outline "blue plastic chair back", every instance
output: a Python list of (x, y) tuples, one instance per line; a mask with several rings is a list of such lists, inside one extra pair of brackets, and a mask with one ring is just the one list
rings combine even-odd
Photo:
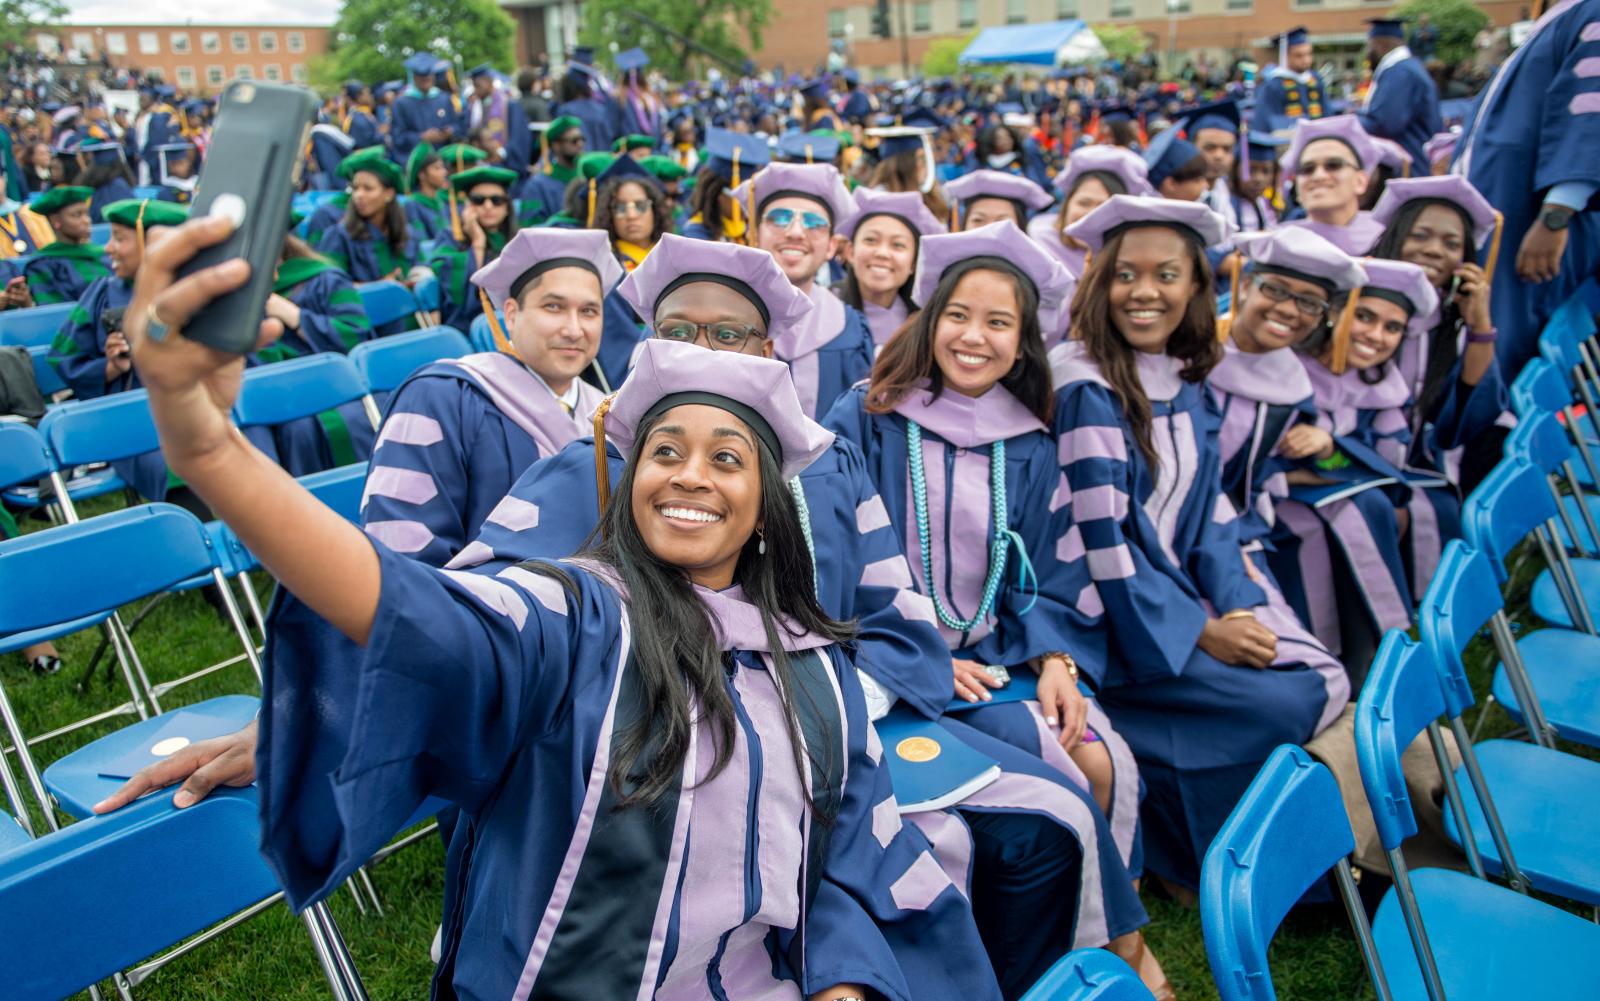
[[(278, 886), (258, 851), (260, 824), (255, 790), (220, 790), (183, 811), (172, 808), (169, 795), (151, 796), (105, 816), (84, 820), (0, 858), (0, 939), (6, 943), (6, 961), (0, 964), (0, 996), (13, 1001), (44, 1001), (66, 997), (177, 942), (273, 894)], [(204, 874), (204, 878), (181, 878), (182, 873)]]
[(1565, 378), (1550, 361), (1542, 357), (1535, 357), (1528, 362), (1509, 388), (1514, 411), (1524, 420), (1538, 413), (1557, 413), (1570, 403), (1571, 395)]
[(1105, 949), (1083, 947), (1062, 957), (1022, 996), (1021, 1001), (1153, 1001), (1153, 996), (1129, 965)]
[(43, 438), (35, 429), (25, 424), (13, 422), (0, 422), (0, 488), (23, 484), (30, 485), (49, 476), (52, 466)]
[(48, 398), (55, 394), (69, 389), (57, 370), (48, 360), (50, 351), (49, 345), (35, 345), (27, 348), (30, 358), (36, 383), (42, 395)]
[(103, 247), (109, 240), (111, 236), (111, 227), (110, 223), (100, 223), (91, 225), (90, 236), (90, 243), (98, 245)]
[(369, 463), (362, 462), (315, 473), (299, 478), (298, 482), (325, 504), (353, 524), (360, 525), (360, 510)]
[(27, 347), (42, 346), (48, 347), (75, 307), (76, 302), (66, 302), (0, 312), (0, 346), (15, 345)]
[(1600, 316), (1600, 280), (1591, 277), (1580, 285), (1573, 297), (1579, 301), (1591, 316)]
[(362, 398), (368, 393), (366, 384), (350, 359), (337, 353), (324, 352), (303, 357), (246, 369), (233, 410), (235, 423), (240, 427), (275, 425), (310, 416)]
[(1580, 345), (1595, 333), (1595, 321), (1593, 316), (1580, 298), (1574, 297), (1561, 304), (1552, 314), (1540, 336), (1539, 341), (1541, 355), (1559, 366), (1562, 372), (1570, 372), (1581, 363)]
[(417, 310), (416, 302), (409, 288), (395, 281), (385, 280), (356, 284), (356, 288), (370, 324), (375, 328), (412, 316)]
[(486, 314), (481, 314), (474, 318), (470, 326), (470, 345), (473, 352), (490, 352), (498, 350), (491, 332), (488, 318)]
[[(1469, 496), (1462, 509), (1462, 519), (1467, 540), (1476, 548), (1488, 556), (1502, 585), (1507, 577), (1507, 563), (1513, 549), (1536, 528), (1558, 513), (1546, 474), (1519, 449), (1513, 456), (1499, 462)], [(1548, 421), (1547, 428), (1554, 424), (1554, 418), (1536, 418), (1535, 421)], [(1564, 436), (1558, 426), (1554, 433)]]
[(1403, 755), (1416, 736), (1447, 711), (1438, 675), (1427, 648), (1396, 629), (1388, 631), (1374, 657), (1358, 701), (1354, 727), (1354, 739), (1362, 782), (1383, 848), (1394, 849), (1418, 830), (1402, 764)]
[(210, 573), (220, 562), (200, 522), (191, 513), (173, 505), (161, 503), (137, 506), (0, 542), (0, 579), (26, 585), (0, 588), (0, 635), (8, 635), (102, 613), (165, 590), (191, 578)]
[(1205, 946), (1216, 985), (1223, 1001), (1264, 1001), (1275, 998), (1268, 961), (1269, 946), (1277, 927), (1304, 892), (1355, 849), (1354, 838), (1336, 782), (1329, 771), (1297, 746), (1282, 745), (1271, 754), (1207, 850), (1201, 873), (1200, 904)]
[(468, 341), (460, 332), (449, 326), (436, 326), (361, 343), (350, 350), (349, 357), (372, 392), (391, 392), (415, 371), (433, 361), (465, 355), (471, 350)]
[(1458, 716), (1475, 703), (1461, 654), (1478, 631), (1503, 607), (1502, 597), (1488, 558), (1459, 538), (1447, 544), (1433, 578), (1422, 598), (1419, 610), (1419, 632), (1442, 683), (1446, 707), (1450, 716)]
[(418, 282), (412, 291), (418, 307), (423, 310), (438, 310), (440, 306), (440, 284), (436, 275), (431, 274)]
[(151, 186), (147, 185), (134, 187), (134, 197), (138, 199), (159, 199), (163, 189), (159, 186)]
[(1572, 450), (1571, 442), (1559, 418), (1554, 413), (1542, 412), (1520, 419), (1508, 436), (1504, 449), (1504, 455), (1533, 465), (1546, 474), (1559, 474), (1563, 463), (1571, 460)]
[(114, 461), (158, 450), (160, 446), (145, 390), (137, 389), (88, 400), (70, 401), (50, 409), (40, 422), (39, 429), (58, 468), (64, 469), (89, 463)]

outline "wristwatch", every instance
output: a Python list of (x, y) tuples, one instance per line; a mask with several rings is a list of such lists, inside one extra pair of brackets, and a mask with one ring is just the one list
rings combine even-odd
[(1574, 212), (1570, 207), (1558, 205), (1546, 205), (1540, 216), (1540, 222), (1547, 229), (1554, 232), (1558, 232), (1566, 229)]

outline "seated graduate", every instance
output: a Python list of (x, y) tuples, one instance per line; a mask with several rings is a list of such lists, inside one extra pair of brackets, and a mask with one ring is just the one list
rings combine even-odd
[(755, 137), (713, 127), (707, 129), (704, 161), (695, 177), (689, 208), (690, 215), (680, 231), (684, 236), (704, 240), (746, 242), (748, 228), (754, 225), (732, 192), (770, 162), (770, 152), (765, 142)]
[(1372, 487), (1317, 505), (1291, 500), (1282, 505), (1298, 543), (1297, 559), (1306, 597), (1306, 620), (1331, 649), (1335, 641), (1353, 676), (1360, 680), (1379, 638), (1390, 628), (1410, 629), (1415, 601), (1430, 581), (1445, 542), (1459, 534), (1459, 500), (1452, 486), (1432, 475), (1413, 473), (1406, 465), (1411, 448), (1410, 384), (1395, 359), (1403, 340), (1424, 337), (1436, 320), (1439, 299), (1424, 269), (1405, 262), (1370, 259), (1361, 262), (1367, 277), (1361, 289), (1348, 295), (1334, 329), (1302, 346), (1303, 359), (1315, 391), (1319, 427), (1328, 433), (1320, 450), (1305, 457), (1290, 475), (1291, 483), (1315, 486), (1374, 483)]
[[(1085, 789), (1039, 759), (945, 715), (952, 693), (952, 674), (930, 601), (916, 591), (897, 536), (856, 445), (840, 438), (790, 483), (815, 564), (815, 588), (826, 613), (859, 620), (854, 657), (874, 720), (893, 712), (914, 712), (999, 765), (999, 779), (965, 795), (944, 811), (920, 811), (907, 815), (932, 841), (941, 863), (964, 893), (969, 884), (991, 960), (1008, 999), (1026, 990), (1052, 961), (1070, 947), (1107, 945), (1138, 964), (1144, 914), (1129, 884), (1121, 847)], [(722, 363), (735, 354), (771, 355), (771, 334), (799, 321), (814, 307), (789, 282), (769, 256), (747, 247), (709, 244), (671, 235), (618, 290), (650, 322), (656, 339), (706, 345), (710, 350), (694, 369), (703, 386), (714, 387), (731, 376)], [(485, 521), (482, 532), (449, 566), (492, 573), (522, 560), (566, 556), (581, 546), (600, 517), (596, 480), (617, 484), (625, 458), (608, 442), (600, 474), (594, 440), (584, 438), (529, 468)], [(1077, 888), (1076, 896), (1061, 893), (1063, 880)]]
[(1073, 339), (1050, 352), (1057, 397), (1054, 424), (1070, 497), (1074, 533), (1068, 550), (1085, 560), (1096, 587), (1077, 596), (1079, 614), (1100, 616), (1108, 656), (1097, 700), (1134, 751), (1147, 792), (1141, 810), (1147, 869), (1172, 885), (1195, 889), (1205, 851), (1266, 757), (1280, 744), (1305, 742), (1341, 712), (1349, 694), (1342, 672), (1327, 673), (1304, 661), (1296, 644), (1279, 642), (1277, 615), (1242, 559), (1234, 513), (1222, 490), (1217, 411), (1203, 383), (1222, 355), (1204, 249), (1223, 239), (1224, 220), (1199, 203), (1118, 195), (1066, 230), (1087, 245), (1093, 258), (1075, 293)]
[(979, 228), (999, 220), (1007, 220), (1025, 231), (1033, 214), (1048, 208), (1054, 203), (1051, 194), (1042, 187), (1023, 175), (982, 168), (944, 184), (945, 195), (952, 201), (951, 230), (957, 232)]
[(478, 166), (453, 175), (449, 183), (460, 206), (456, 214), (461, 236), (455, 237), (448, 226), (426, 263), (439, 279), (441, 299), (441, 322), (468, 335), (474, 319), (482, 314), (481, 299), (468, 281), (471, 275), (495, 259), (509, 243), (516, 231), (510, 192), (517, 181), (515, 172), (502, 167)]
[(420, 235), (420, 239), (431, 240), (451, 231), (455, 217), (446, 202), (451, 172), (433, 145), (420, 141), (413, 149), (404, 166), (404, 192), (401, 202), (408, 226)]
[(104, 247), (90, 242), (91, 228), (89, 205), (94, 193), (91, 188), (76, 186), (58, 186), (35, 198), (31, 206), (33, 211), (47, 220), (54, 233), (54, 240), (36, 251), (23, 269), (33, 304), (42, 305), (79, 300), (91, 282), (110, 274)]
[(133, 174), (126, 162), (122, 144), (107, 140), (95, 142), (85, 142), (78, 150), (79, 170), (72, 183), (78, 186), (90, 188), (93, 192), (90, 204), (90, 220), (94, 225), (106, 222), (102, 210), (111, 203), (134, 198)]
[[(347, 353), (354, 346), (375, 336), (363, 305), (349, 277), (296, 236), (286, 235), (264, 313), (282, 324), (285, 333), (269, 348), (254, 354), (254, 361), (268, 363), (323, 352)], [(311, 418), (304, 418), (272, 428), (280, 464), (296, 477), (368, 459), (376, 436), (361, 401), (352, 401)]]
[(0, 194), (0, 286), (4, 287), (0, 295), (0, 309), (26, 308), (35, 304), (24, 271), (26, 261), (18, 259), (32, 254), (56, 238), (50, 223), (44, 216), (28, 206)]
[(1148, 181), (1162, 198), (1188, 202), (1201, 200), (1209, 190), (1207, 159), (1193, 143), (1183, 137), (1181, 128), (1175, 124), (1155, 136), (1149, 143), (1143, 154), (1148, 170)]
[(1085, 247), (1067, 241), (1063, 234), (1068, 227), (1116, 194), (1156, 195), (1148, 180), (1148, 167), (1140, 156), (1123, 147), (1111, 145), (1092, 145), (1078, 148), (1070, 153), (1064, 170), (1054, 178), (1053, 187), (1062, 195), (1058, 212), (1037, 214), (1027, 225), (1028, 235), (1052, 253), (1075, 279), (1085, 269)]
[[(1055, 327), (1068, 286), (1062, 266), (1007, 219), (966, 233), (933, 236), (924, 241), (914, 296), (926, 305), (878, 357), (869, 384), (853, 387), (835, 403), (824, 424), (860, 447), (896, 538), (902, 540), (915, 588), (933, 603), (957, 696), (979, 707), (960, 713), (962, 722), (1041, 758), (1065, 776), (1111, 820), (1115, 838), (1097, 840), (1098, 816), (1075, 818), (1081, 843), (1101, 847), (1102, 898), (1094, 903), (1115, 936), (1136, 928), (1140, 918), (1126, 866), (1135, 854), (1139, 778), (1131, 754), (1102, 712), (1078, 689), (1079, 662), (1088, 680), (1102, 676), (1105, 650), (1095, 622), (1076, 608), (1081, 592), (1094, 590), (1082, 563), (1056, 559), (1072, 525), (1054, 444), (1046, 428), (1054, 404), (1041, 326)], [(999, 683), (994, 668), (1038, 673), (1038, 698), (984, 706)], [(1142, 943), (1128, 942), (1136, 965), (1144, 953)], [(1153, 986), (1165, 983), (1158, 963)]]
[(1369, 211), (1374, 208), (1391, 180), (1409, 178), (1412, 160), (1404, 146), (1394, 140), (1369, 134), (1368, 139), (1376, 153), (1374, 163), (1369, 172), (1369, 184), (1361, 199), (1360, 208)]
[(987, 170), (1025, 177), (1042, 188), (1046, 185), (1047, 177), (1038, 144), (1027, 138), (1020, 125), (1013, 125), (1005, 119), (1022, 112), (1020, 105), (1006, 106), (1002, 105), (996, 108), (999, 120), (989, 122), (977, 130), (972, 151), (965, 166), (968, 171)]
[(596, 179), (595, 207), (589, 226), (606, 231), (614, 252), (625, 271), (634, 271), (662, 236), (671, 231), (671, 209), (659, 185), (637, 158), (619, 155)]
[(668, 232), (677, 232), (681, 224), (687, 217), (684, 201), (684, 180), (688, 173), (673, 158), (663, 155), (651, 155), (638, 160), (639, 164), (653, 177), (663, 192), (669, 219)]
[(335, 123), (320, 121), (312, 127), (305, 164), (304, 173), (306, 189), (311, 191), (334, 190), (343, 186), (337, 175), (338, 164), (352, 151), (358, 147), (351, 137)]
[(857, 211), (837, 170), (831, 166), (773, 163), (735, 190), (734, 199), (744, 204), (756, 228), (754, 244), (771, 255), (794, 286), (809, 297), (816, 307), (803, 323), (785, 330), (772, 340), (776, 357), (789, 364), (803, 407), (809, 415), (824, 415), (840, 395), (871, 371), (874, 344), (864, 316), (817, 283), (816, 276), (833, 256), (833, 231)]
[(1370, 174), (1379, 156), (1356, 115), (1348, 114), (1313, 120), (1301, 120), (1296, 124), (1290, 145), (1280, 162), (1285, 185), (1293, 183), (1295, 198), (1306, 215), (1281, 224), (1308, 228), (1350, 256), (1365, 254), (1383, 232), (1383, 226), (1360, 208), (1361, 200), (1371, 182)]
[[(92, 399), (137, 388), (142, 384), (134, 368), (125, 323), (135, 279), (143, 260), (146, 235), (151, 228), (177, 226), (187, 218), (187, 208), (156, 200), (129, 200), (106, 207), (112, 233), (105, 254), (111, 262), (112, 271), (90, 282), (50, 346), (49, 362), (79, 399)], [(153, 501), (167, 500), (194, 509), (186, 491), (172, 481), (158, 450), (113, 463), (115, 470), (141, 497)]]
[[(607, 415), (607, 430), (632, 456), (594, 547), (572, 561), (528, 564), (491, 577), (438, 570), (394, 554), (322, 506), (234, 434), (226, 416), (235, 363), (181, 336), (148, 341), (141, 318), (133, 338), (164, 444), (175, 465), (285, 585), (366, 650), (362, 663), (276, 665), (265, 681), (260, 762), (265, 848), (296, 907), (328, 895), (431, 794), (460, 803), (465, 816), (452, 845), (437, 991), (447, 996), (508, 996), (525, 980), (536, 995), (703, 997), (709, 981), (741, 995), (762, 989), (819, 1001), (870, 997), (995, 998), (968, 907), (912, 829), (881, 822), (896, 810), (854, 673), (837, 645), (851, 633), (816, 606), (793, 499), (782, 483), (827, 447), (828, 435), (801, 414), (782, 366), (754, 358), (723, 393), (679, 397), (665, 375), (632, 379)], [(164, 277), (199, 246), (224, 238), (228, 223), (211, 220), (156, 248)], [(203, 302), (152, 280), (134, 304), (183, 324)], [(691, 347), (652, 344), (650, 369), (668, 371)], [(245, 269), (232, 263), (210, 273), (220, 289), (243, 281)], [(450, 686), (437, 685), (441, 663), (461, 667)], [(752, 878), (729, 880), (729, 858)], [(584, 861), (606, 857), (609, 877)]]
[(1496, 356), (1497, 333), (1491, 317), (1489, 273), (1499, 223), (1494, 210), (1469, 181), (1459, 175), (1394, 180), (1373, 210), (1373, 218), (1386, 228), (1370, 252), (1371, 256), (1420, 265), (1426, 272), (1442, 302), (1439, 321), (1426, 335), (1404, 343), (1397, 363), (1411, 386), (1412, 450), (1407, 457), (1408, 465), (1445, 472), (1466, 495), (1498, 463), (1507, 432), (1500, 419), (1507, 409), (1507, 390)]
[(1276, 201), (1279, 191), (1278, 158), (1287, 142), (1269, 134), (1252, 132), (1247, 135), (1246, 144), (1247, 159), (1241, 166), (1238, 187), (1232, 194), (1234, 216), (1240, 232), (1250, 233), (1271, 230), (1277, 226), (1279, 213)]
[(523, 227), (540, 224), (562, 210), (566, 188), (577, 176), (577, 160), (585, 151), (585, 141), (581, 121), (574, 115), (561, 115), (540, 129), (540, 160), (514, 193), (518, 207), (518, 223)]
[(921, 239), (946, 232), (945, 224), (930, 213), (919, 195), (910, 192), (892, 193), (861, 187), (852, 192), (856, 212), (838, 228), (838, 235), (849, 241), (841, 245), (847, 272), (838, 292), (843, 303), (862, 312), (871, 334), (875, 349), (880, 351), (916, 308), (911, 295)]
[[(317, 249), (357, 283), (389, 279), (409, 283), (416, 279), (413, 270), (419, 263), (421, 237), (408, 224), (399, 199), (401, 169), (385, 157), (380, 149), (375, 148), (356, 152), (344, 160), (338, 171), (351, 182), (351, 196), (341, 223), (324, 231)], [(395, 332), (384, 328), (379, 334)]]
[(156, 176), (160, 189), (159, 198), (185, 205), (190, 203), (199, 178), (198, 148), (192, 143), (186, 140), (159, 145), (153, 149), (156, 156)]

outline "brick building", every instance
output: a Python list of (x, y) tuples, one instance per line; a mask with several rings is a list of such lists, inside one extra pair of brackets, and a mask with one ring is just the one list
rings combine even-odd
[[(899, 76), (902, 72), (901, 24), (905, 30), (905, 53), (915, 73), (929, 45), (937, 39), (964, 38), (985, 27), (1079, 18), (1093, 25), (1131, 25), (1144, 32), (1155, 52), (1173, 51), (1184, 56), (1200, 53), (1224, 65), (1235, 57), (1252, 51), (1257, 58), (1268, 58), (1267, 39), (1288, 28), (1305, 24), (1319, 48), (1318, 63), (1331, 61), (1354, 66), (1364, 45), (1364, 18), (1384, 15), (1394, 8), (1394, 0), (1064, 0), (890, 0), (890, 13), (896, 36), (886, 40), (872, 36), (873, 0), (811, 0), (777, 3), (775, 19), (764, 34), (762, 50), (754, 56), (762, 67), (780, 65), (791, 70), (807, 70), (822, 63), (833, 40), (843, 41), (851, 63), (869, 76)], [(1512, 24), (1530, 4), (1513, 1), (1478, 3), (1498, 28)]]
[(190, 93), (209, 94), (219, 91), (229, 79), (247, 79), (309, 83), (311, 58), (327, 53), (329, 26), (304, 24), (166, 24), (63, 25), (35, 33), (34, 40), (38, 50), (95, 59), (103, 54), (113, 66), (140, 69)]

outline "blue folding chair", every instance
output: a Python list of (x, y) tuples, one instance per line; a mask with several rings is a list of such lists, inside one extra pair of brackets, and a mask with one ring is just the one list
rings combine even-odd
[(436, 311), (440, 309), (441, 293), (439, 280), (435, 274), (431, 273), (417, 282), (413, 289), (413, 293), (418, 309), (425, 311)]
[[(1456, 738), (1463, 763), (1453, 779), (1465, 778), (1476, 795), (1445, 814), (1447, 834), (1464, 847), (1475, 872), (1503, 873), (1514, 888), (1532, 887), (1600, 907), (1600, 857), (1593, 832), (1593, 807), (1600, 799), (1600, 763), (1537, 744), (1503, 739), (1471, 743), (1461, 716), (1474, 703), (1461, 652), (1487, 621), (1502, 659), (1515, 654), (1499, 591), (1487, 557), (1458, 539), (1448, 545), (1420, 605), (1419, 620), (1425, 658), (1442, 692), (1442, 700), (1408, 696), (1406, 712), (1427, 714), (1416, 718), (1423, 722), (1444, 716)], [(1534, 731), (1541, 719), (1538, 698), (1519, 681), (1514, 687)], [(1407, 742), (1423, 727), (1400, 734)]]
[[(0, 497), (10, 506), (24, 511), (46, 505), (53, 521), (65, 520), (64, 512), (53, 499), (65, 491), (69, 498), (80, 500), (123, 487), (121, 479), (108, 468), (67, 480), (54, 465), (43, 436), (29, 425), (12, 422), (0, 422)], [(50, 490), (44, 490), (39, 484), (48, 482)]]
[(67, 392), (70, 388), (64, 381), (55, 367), (48, 362), (50, 350), (49, 345), (34, 345), (26, 348), (29, 354), (35, 380), (41, 394), (48, 401), (58, 393)]
[[(1594, 502), (1584, 500), (1584, 491), (1600, 481), (1600, 457), (1573, 406), (1571, 392), (1557, 367), (1545, 358), (1537, 357), (1528, 362), (1510, 386), (1512, 408), (1522, 422), (1543, 414), (1557, 415), (1570, 442), (1568, 454), (1558, 463), (1552, 455), (1550, 473), (1559, 473), (1570, 486), (1573, 496), (1563, 499), (1564, 522), (1580, 521), (1569, 529), (1564, 526), (1569, 544), (1576, 540), (1593, 552), (1595, 539), (1600, 538), (1600, 520)], [(1575, 467), (1571, 460), (1574, 455), (1580, 460)], [(1512, 447), (1508, 439), (1507, 455)]]
[[(1426, 730), (1435, 738), (1435, 757), (1444, 754), (1436, 723), (1447, 704), (1429, 651), (1393, 630), (1381, 645), (1359, 700), (1355, 723), (1355, 743), (1364, 789), (1395, 882), (1375, 914), (1372, 933), (1395, 999), (1468, 1001), (1524, 997), (1589, 997), (1600, 982), (1600, 926), (1473, 874), (1430, 868), (1410, 871), (1400, 846), (1418, 830), (1402, 765), (1402, 756), (1416, 735)], [(1464, 768), (1472, 773), (1472, 746), (1461, 741)], [(1573, 805), (1590, 805), (1577, 790), (1569, 790)], [(1474, 554), (1485, 583), (1492, 587), (1487, 566)], [(1455, 801), (1446, 817), (1455, 817)]]
[(1568, 397), (1582, 402), (1585, 406), (1588, 428), (1584, 433), (1591, 443), (1600, 442), (1600, 410), (1595, 406), (1600, 399), (1600, 369), (1597, 365), (1589, 342), (1596, 332), (1595, 317), (1579, 294), (1562, 304), (1552, 314), (1538, 340), (1539, 355), (1563, 374), (1568, 383)]
[(1105, 949), (1085, 948), (1072, 951), (1060, 959), (1022, 996), (1021, 1001), (1153, 1001), (1153, 995), (1143, 984), (1136, 972), (1123, 961)]
[(332, 352), (324, 352), (245, 370), (233, 409), (234, 422), (241, 428), (279, 425), (334, 409), (345, 403), (360, 402), (374, 431), (379, 427), (381, 416), (360, 373), (348, 357)]
[[(198, 577), (222, 585), (221, 559), (199, 519), (175, 505), (151, 503), (0, 542), (0, 578), (27, 582), (27, 586), (0, 588), (0, 642), (9, 649), (23, 637), (35, 642), (62, 636), (91, 624), (106, 623), (132, 702), (55, 730), (39, 739), (58, 736), (118, 715), (137, 714), (143, 722), (162, 712), (159, 697), (176, 683), (154, 686), (116, 612), (121, 606), (157, 595)], [(5, 691), (0, 686), (0, 716), (34, 794), (49, 815), (51, 800)], [(224, 604), (243, 651), (237, 659), (250, 663), (259, 682), (261, 669), (241, 615), (230, 597)], [(99, 794), (63, 790), (62, 803), (94, 803), (105, 794), (98, 786)], [(74, 753), (92, 767), (109, 759), (92, 744)]]
[(370, 324), (375, 329), (417, 315), (418, 305), (410, 289), (396, 280), (382, 280), (363, 283), (359, 283), (355, 286)]
[(1370, 976), (1381, 999), (1388, 999), (1384, 960), (1380, 960), (1351, 871), (1355, 842), (1338, 788), (1330, 772), (1298, 747), (1283, 745), (1271, 754), (1210, 845), (1202, 866), (1200, 904), (1204, 942), (1213, 977), (1222, 1001), (1273, 1001), (1276, 997), (1267, 955), (1273, 935), (1295, 902), (1330, 871), (1349, 915)]
[(76, 305), (74, 301), (0, 312), (0, 346), (13, 345), (28, 347), (48, 347)]
[(391, 392), (416, 370), (434, 361), (463, 356), (471, 351), (467, 338), (450, 326), (435, 326), (360, 343), (350, 350), (349, 357), (373, 394)]
[(110, 223), (100, 223), (91, 225), (89, 243), (103, 247), (109, 241), (111, 234), (111, 227)]
[[(12, 1001), (54, 1001), (114, 976), (122, 997), (159, 967), (221, 933), (216, 923), (232, 915), (254, 915), (281, 898), (275, 878), (258, 852), (259, 820), (255, 790), (222, 790), (184, 810), (173, 809), (168, 796), (154, 796), (0, 854), (0, 938), (6, 942), (7, 959), (0, 967), (0, 995)], [(340, 932), (325, 907), (318, 905), (302, 914), (335, 999), (364, 1001), (366, 995)], [(205, 933), (142, 966), (133, 965), (200, 932)]]
[(1578, 622), (1580, 629), (1550, 627), (1513, 637), (1496, 635), (1503, 649), (1490, 693), (1513, 718), (1528, 725), (1537, 743), (1553, 748), (1558, 735), (1600, 748), (1600, 636), (1564, 545), (1557, 539), (1557, 495), (1542, 463), (1529, 457), (1539, 450), (1539, 439), (1545, 439), (1544, 451), (1565, 454), (1566, 440), (1554, 417), (1546, 413), (1520, 423), (1506, 445), (1509, 456), (1496, 466), (1463, 505), (1463, 520), (1467, 539), (1487, 557), (1502, 588), (1507, 584), (1513, 549), (1532, 534), (1546, 562), (1547, 589), (1556, 591), (1569, 623)]
[[(369, 463), (362, 462), (300, 477), (297, 481), (321, 501), (352, 524), (360, 526), (360, 509)], [(228, 554), (228, 562), (235, 568), (241, 570), (255, 569), (260, 564), (229, 526), (219, 522), (218, 538)]]

